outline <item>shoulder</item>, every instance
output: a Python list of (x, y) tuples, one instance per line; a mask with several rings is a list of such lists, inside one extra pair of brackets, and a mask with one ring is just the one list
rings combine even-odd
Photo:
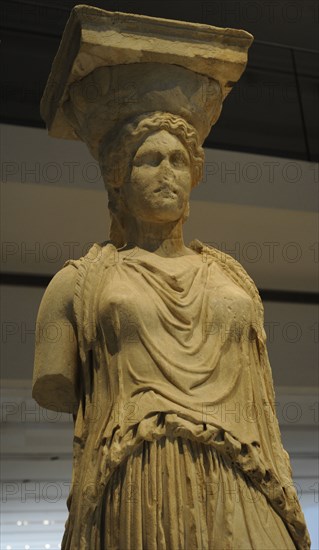
[(70, 259), (65, 262), (63, 266), (52, 278), (45, 292), (46, 298), (54, 298), (55, 302), (60, 304), (72, 302), (77, 289), (79, 279), (83, 278), (85, 274), (89, 271), (91, 267), (97, 268), (101, 266), (104, 262), (106, 254), (110, 256), (111, 249), (106, 245), (110, 244), (108, 241), (103, 243), (95, 243), (90, 247), (85, 255), (77, 259)]
[(88, 250), (84, 256), (76, 260), (72, 259), (68, 260), (54, 278), (53, 282), (52, 291), (60, 302), (61, 312), (63, 308), (68, 318), (72, 320), (76, 326), (77, 330), (81, 359), (85, 361), (85, 352), (96, 338), (96, 326), (95, 322), (96, 308), (96, 300), (98, 299), (100, 284), (103, 279), (103, 273), (106, 267), (113, 265), (118, 261), (117, 255), (118, 253), (116, 247), (109, 241), (101, 243), (94, 243)]
[(79, 292), (79, 287), (81, 287), (81, 282), (85, 280), (87, 272), (90, 271), (90, 266), (99, 267), (104, 254), (104, 250), (107, 243), (94, 243), (83, 257), (76, 259), (70, 259), (66, 261), (61, 269), (54, 275), (46, 289), (42, 298), (39, 310), (39, 315), (42, 316), (47, 314), (53, 317), (54, 315), (73, 316), (73, 310), (74, 298)]
[(230, 255), (225, 252), (214, 247), (203, 243), (197, 239), (194, 239), (189, 245), (192, 249), (197, 251), (204, 255), (208, 255), (214, 258), (221, 266), (225, 271), (233, 272), (244, 279), (251, 284), (256, 288), (256, 286), (253, 280), (249, 275), (242, 265), (234, 258)]
[(114, 257), (114, 262), (118, 253), (116, 248), (111, 241), (105, 241), (101, 243), (93, 243), (88, 249), (85, 255), (84, 255), (78, 259), (70, 259), (66, 261), (62, 269), (62, 270), (66, 267), (71, 266), (77, 270), (81, 270), (84, 266), (88, 269), (91, 266), (96, 267), (100, 265), (104, 262), (107, 257), (109, 261)]
[(52, 317), (54, 311), (57, 314), (69, 316), (71, 314), (74, 294), (76, 286), (77, 274), (77, 269), (71, 264), (65, 266), (54, 275), (46, 289), (40, 304), (39, 315), (43, 315), (48, 308)]

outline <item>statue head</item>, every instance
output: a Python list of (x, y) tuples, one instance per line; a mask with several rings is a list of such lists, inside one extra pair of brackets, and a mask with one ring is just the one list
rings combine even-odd
[(106, 188), (108, 192), (111, 221), (110, 238), (118, 248), (127, 243), (126, 222), (129, 215), (147, 222), (165, 223), (179, 221), (185, 222), (189, 214), (189, 198), (191, 189), (201, 181), (204, 161), (204, 152), (201, 146), (197, 132), (194, 127), (181, 117), (165, 112), (155, 112), (141, 115), (125, 125), (118, 134), (108, 135), (99, 147), (99, 163)]

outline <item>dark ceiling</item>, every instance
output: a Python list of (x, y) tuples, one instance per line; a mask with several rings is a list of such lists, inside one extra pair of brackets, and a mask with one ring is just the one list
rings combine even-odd
[[(255, 41), (250, 50), (248, 66), (244, 75), (225, 102), (222, 116), (207, 139), (205, 146), (237, 150), (314, 161), (318, 159), (318, 88), (319, 75), (318, 58), (319, 42), (318, 21), (319, 5), (317, 1), (267, 0), (182, 1), (178, 0), (119, 0), (115, 1), (88, 1), (87, 4), (114, 11), (137, 13), (160, 17), (190, 21), (225, 27), (243, 28), (255, 35)], [(39, 103), (63, 30), (71, 9), (77, 2), (66, 0), (9, 0), (1, 2), (1, 25), (2, 31), (1, 56), (1, 122), (40, 127), (44, 127), (39, 112)]]

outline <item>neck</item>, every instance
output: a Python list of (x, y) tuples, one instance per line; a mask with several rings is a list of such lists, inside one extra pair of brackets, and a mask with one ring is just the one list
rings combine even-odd
[(184, 244), (182, 228), (182, 220), (166, 223), (145, 222), (133, 219), (126, 229), (127, 240), (126, 240), (128, 249), (135, 246), (155, 253), (161, 256), (179, 256), (189, 253), (189, 251)]

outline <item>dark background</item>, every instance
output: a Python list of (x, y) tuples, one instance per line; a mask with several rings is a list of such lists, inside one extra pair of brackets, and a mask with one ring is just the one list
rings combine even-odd
[[(246, 71), (225, 102), (222, 116), (207, 139), (205, 146), (313, 161), (318, 160), (318, 99), (319, 65), (318, 60), (319, 40), (318, 25), (319, 3), (313, 0), (226, 0), (222, 1), (146, 0), (87, 1), (86, 4), (114, 11), (119, 11), (208, 24), (225, 27), (243, 28), (255, 35), (255, 41), (249, 51), (249, 59)], [(72, 7), (78, 3), (70, 0), (7, 0), (1, 2), (1, 82), (0, 86), (1, 108), (1, 121), (5, 123), (38, 127), (45, 127), (39, 112), (39, 104), (61, 36)]]

